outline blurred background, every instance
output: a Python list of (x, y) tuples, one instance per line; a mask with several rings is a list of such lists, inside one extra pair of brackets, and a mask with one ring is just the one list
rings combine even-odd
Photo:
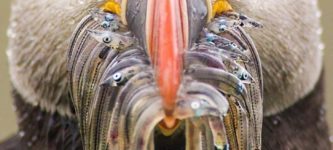
[[(17, 129), (14, 110), (13, 111), (12, 102), (10, 96), (10, 87), (8, 66), (7, 59), (5, 51), (7, 47), (6, 29), (8, 25), (8, 21), (10, 9), (10, 0), (1, 0), (0, 3), (0, 141), (11, 134), (13, 134)], [(327, 106), (326, 104), (327, 112), (327, 116), (329, 119), (331, 126), (331, 133), (333, 136), (333, 27), (333, 10), (332, 8), (333, 4), (333, 0), (323, 0), (319, 1), (322, 12), (322, 24), (324, 28), (323, 36), (323, 40), (326, 46), (325, 51), (325, 60), (326, 84), (326, 88)]]

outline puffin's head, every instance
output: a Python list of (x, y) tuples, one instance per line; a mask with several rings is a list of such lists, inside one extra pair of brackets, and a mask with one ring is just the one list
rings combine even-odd
[[(40, 2), (33, 0), (26, 0), (14, 3), (12, 19), (11, 31), (16, 34), (11, 35), (8, 53), (13, 86), (28, 102), (49, 112), (56, 112), (64, 116), (75, 117), (70, 108), (71, 101), (68, 97), (68, 85), (66, 65), (66, 51), (68, 47), (69, 38), (78, 22), (88, 13), (88, 9), (95, 6), (97, 0), (86, 0), (90, 5), (76, 4), (67, 8), (68, 4), (75, 0), (52, 0)], [(312, 88), (316, 80), (311, 76), (318, 76), (316, 72), (321, 68), (321, 60), (316, 58), (321, 58), (321, 52), (316, 49), (319, 41), (317, 36), (307, 36), (310, 34), (314, 34), (318, 24), (312, 4), (306, 5), (302, 3), (295, 3), (305, 9), (297, 9), (287, 0), (274, 1), (252, 0), (245, 1), (237, 0), (230, 0), (233, 7), (238, 10), (261, 20), (266, 27), (258, 32), (250, 32), (256, 43), (264, 65), (265, 87), (266, 96), (265, 103), (266, 114), (272, 114), (284, 109), (300, 97), (304, 96), (307, 91), (302, 87)], [(155, 75), (155, 80), (158, 84), (159, 93), (163, 96), (163, 110), (166, 115), (163, 122), (169, 127), (173, 125), (175, 120), (173, 114), (176, 98), (179, 91), (180, 81), (184, 77), (181, 71), (184, 66), (183, 59), (183, 54), (197, 38), (202, 28), (213, 15), (213, 0), (114, 0), (119, 7), (115, 7), (115, 12), (135, 35), (141, 46), (145, 50), (153, 64)], [(291, 30), (290, 26), (298, 25), (300, 21), (304, 24), (311, 24), (313, 26), (297, 28), (299, 30)], [(312, 19), (301, 19), (301, 14), (312, 15)], [(94, 108), (96, 103), (90, 103), (87, 107)], [(290, 73), (288, 79), (284, 81), (284, 75)], [(85, 117), (86, 111), (78, 115)], [(302, 92), (293, 92), (296, 88), (301, 88), (297, 90)], [(303, 47), (306, 42), (309, 48)], [(45, 37), (46, 31), (51, 33)], [(22, 17), (29, 19), (22, 21)], [(167, 68), (170, 64), (174, 67)], [(172, 41), (167, 43), (162, 41)], [(227, 0), (218, 0), (222, 2)], [(284, 63), (290, 61), (292, 63)]]

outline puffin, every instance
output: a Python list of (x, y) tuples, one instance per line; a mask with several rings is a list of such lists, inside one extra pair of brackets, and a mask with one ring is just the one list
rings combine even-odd
[(324, 107), (323, 46), (321, 39), (320, 13), (316, 1), (260, 0), (109, 0), (102, 1), (88, 0), (47, 0), (18, 0), (13, 2), (9, 30), (9, 46), (7, 51), (12, 87), (12, 93), (19, 129), (17, 133), (0, 144), (0, 150), (29, 149), (110, 149), (123, 150), (127, 149), (186, 150), (219, 149), (223, 150), (234, 149), (320, 149), (327, 150), (331, 149)]

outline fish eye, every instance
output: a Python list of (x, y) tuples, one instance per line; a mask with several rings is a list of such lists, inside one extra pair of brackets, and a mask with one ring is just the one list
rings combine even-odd
[(196, 101), (191, 103), (191, 108), (194, 109), (199, 109), (200, 107), (200, 103)]
[(235, 49), (236, 47), (237, 49), (237, 45), (235, 43), (231, 43), (231, 47)]
[(120, 83), (121, 82), (123, 78), (122, 79), (122, 74), (120, 73), (116, 73), (112, 76), (114, 81), (118, 83)]
[(215, 40), (213, 39), (215, 39), (213, 34), (207, 34), (206, 37), (208, 42), (211, 42)]
[(115, 20), (115, 18), (112, 14), (108, 14), (104, 17), (105, 21), (106, 21), (110, 22)]
[(242, 93), (243, 92), (245, 87), (240, 83), (238, 83), (236, 90), (237, 93)]
[(103, 40), (104, 43), (110, 43), (111, 42), (111, 38), (107, 36), (108, 37), (104, 37)]
[(219, 26), (219, 31), (221, 32), (225, 32), (227, 28), (227, 26), (223, 24)]
[(105, 28), (105, 29), (110, 27), (111, 26), (110, 22), (106, 21), (103, 21), (101, 24), (102, 27)]
[(247, 80), (249, 76), (248, 75), (247, 73), (243, 73), (242, 78), (243, 80)]

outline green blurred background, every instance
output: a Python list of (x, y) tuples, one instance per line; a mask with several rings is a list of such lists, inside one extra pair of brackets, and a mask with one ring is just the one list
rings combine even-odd
[[(12, 106), (12, 102), (10, 96), (10, 87), (8, 65), (5, 51), (7, 47), (6, 29), (8, 25), (8, 21), (10, 9), (10, 0), (0, 0), (0, 140), (14, 133), (17, 129), (14, 110)], [(322, 22), (324, 29), (323, 35), (323, 39), (326, 45), (325, 53), (326, 81), (326, 91), (327, 103), (326, 107), (328, 111), (327, 113), (332, 128), (331, 132), (333, 136), (333, 50), (333, 0), (322, 0), (319, 2), (322, 10)]]

